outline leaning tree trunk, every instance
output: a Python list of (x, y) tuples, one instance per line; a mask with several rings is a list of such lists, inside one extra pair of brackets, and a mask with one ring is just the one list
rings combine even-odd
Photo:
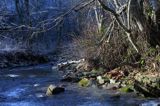
[(131, 0), (132, 5), (131, 6), (131, 13), (133, 21), (135, 21), (135, 22), (139, 29), (140, 33), (140, 34), (144, 35), (146, 39), (148, 44), (150, 45), (148, 46), (157, 47), (155, 46), (160, 45), (160, 20), (159, 22), (160, 18), (160, 14), (159, 16), (160, 12), (160, 1), (158, 0)]
[[(151, 1), (156, 1), (156, 7), (152, 7), (154, 6), (150, 0), (131, 0), (130, 8), (130, 12), (132, 24), (131, 25), (133, 29), (131, 29), (133, 33), (136, 29), (138, 31), (138, 35), (141, 36), (143, 36), (145, 41), (150, 45), (148, 46), (153, 46), (160, 45), (160, 31), (158, 27), (159, 25), (159, 21), (158, 21), (160, 18), (160, 14), (159, 16), (160, 11), (158, 4), (158, 0), (153, 0)], [(137, 27), (134, 27), (135, 26)]]
[[(113, 17), (121, 28), (126, 32), (128, 39), (133, 48), (138, 52), (140, 51), (138, 50), (139, 48), (141, 52), (142, 48), (144, 48), (143, 45), (148, 48), (148, 46), (155, 46), (159, 44), (160, 44), (159, 28), (157, 28), (157, 24), (159, 27), (159, 21), (160, 17), (159, 12), (160, 9), (154, 9), (151, 1), (150, 0), (127, 0), (125, 4), (123, 5), (117, 5), (122, 3), (118, 0), (114, 0), (114, 2), (110, 2), (115, 6), (116, 10), (111, 8), (102, 1), (104, 0), (98, 0), (103, 9), (112, 14)], [(158, 0), (152, 0), (152, 1), (156, 1), (156, 8), (158, 8)], [(155, 22), (155, 18), (153, 18), (153, 15), (157, 18)], [(125, 13), (125, 17), (124, 15)], [(127, 25), (126, 23), (127, 21)], [(146, 6), (147, 5), (149, 6)], [(155, 13), (157, 14), (154, 14)], [(135, 36), (136, 35), (138, 36)]]

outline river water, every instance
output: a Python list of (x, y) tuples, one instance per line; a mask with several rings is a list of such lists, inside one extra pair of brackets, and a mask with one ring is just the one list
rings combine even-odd
[[(0, 71), (0, 106), (158, 106), (157, 103), (159, 103), (158, 98), (157, 100), (151, 99), (147, 100), (134, 96), (131, 94), (127, 95), (123, 95), (120, 97), (113, 96), (112, 94), (116, 94), (114, 93), (116, 92), (97, 89), (96, 87), (85, 88), (81, 88), (77, 86), (77, 84), (64, 83), (60, 82), (60, 81), (62, 74), (55, 70), (52, 70), (52, 65), (50, 64), (45, 64), (41, 65), (28, 67), (24, 67), (9, 69), (5, 69)], [(61, 85), (65, 86), (66, 91), (65, 92), (58, 95), (53, 96), (49, 97), (45, 96), (45, 93), (47, 88), (50, 84), (54, 84)]]

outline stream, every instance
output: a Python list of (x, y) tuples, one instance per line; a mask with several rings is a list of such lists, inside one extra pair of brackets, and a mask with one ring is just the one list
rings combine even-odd
[[(111, 94), (115, 94), (115, 91), (111, 91), (101, 90), (95, 87), (85, 88), (78, 87), (77, 84), (65, 83), (60, 82), (61, 77), (62, 75), (63, 74), (55, 70), (52, 70), (52, 65), (50, 64), (43, 64), (41, 65), (25, 67), (21, 67), (17, 68), (0, 70), (0, 106), (159, 106), (158, 103), (160, 103), (160, 100), (148, 99), (139, 98), (131, 94), (126, 94), (122, 95), (119, 97), (114, 96)], [(65, 86), (66, 91), (65, 92), (58, 95), (51, 96), (49, 97), (45, 96), (45, 93), (47, 88), (50, 84), (54, 84), (61, 85)]]

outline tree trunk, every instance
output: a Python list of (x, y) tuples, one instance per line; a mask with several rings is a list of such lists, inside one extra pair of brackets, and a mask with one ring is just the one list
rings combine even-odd
[(17, 13), (19, 17), (20, 23), (23, 23), (23, 17), (22, 12), (20, 6), (20, 1), (19, 0), (15, 0), (15, 5)]
[(25, 0), (25, 6), (26, 18), (26, 24), (28, 24), (29, 26), (30, 22), (30, 17), (29, 4), (29, 0)]

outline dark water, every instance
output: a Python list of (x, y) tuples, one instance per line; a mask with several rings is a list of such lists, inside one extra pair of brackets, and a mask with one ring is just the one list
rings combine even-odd
[(0, 106), (157, 106), (158, 100), (146, 100), (142, 99), (129, 95), (123, 95), (119, 98), (113, 97), (112, 94), (114, 92), (104, 90), (100, 90), (94, 87), (88, 88), (81, 88), (76, 85), (78, 84), (70, 84), (64, 83), (63, 82), (63, 86), (65, 86), (66, 90), (64, 93), (54, 96), (48, 97), (45, 96), (46, 89), (49, 84), (62, 84), (61, 82), (59, 82), (61, 74), (56, 71), (57, 70), (52, 70), (52, 66), (50, 65), (37, 65), (39, 66), (29, 67), (24, 67), (20, 68), (10, 69), (1, 70), (0, 73)]

